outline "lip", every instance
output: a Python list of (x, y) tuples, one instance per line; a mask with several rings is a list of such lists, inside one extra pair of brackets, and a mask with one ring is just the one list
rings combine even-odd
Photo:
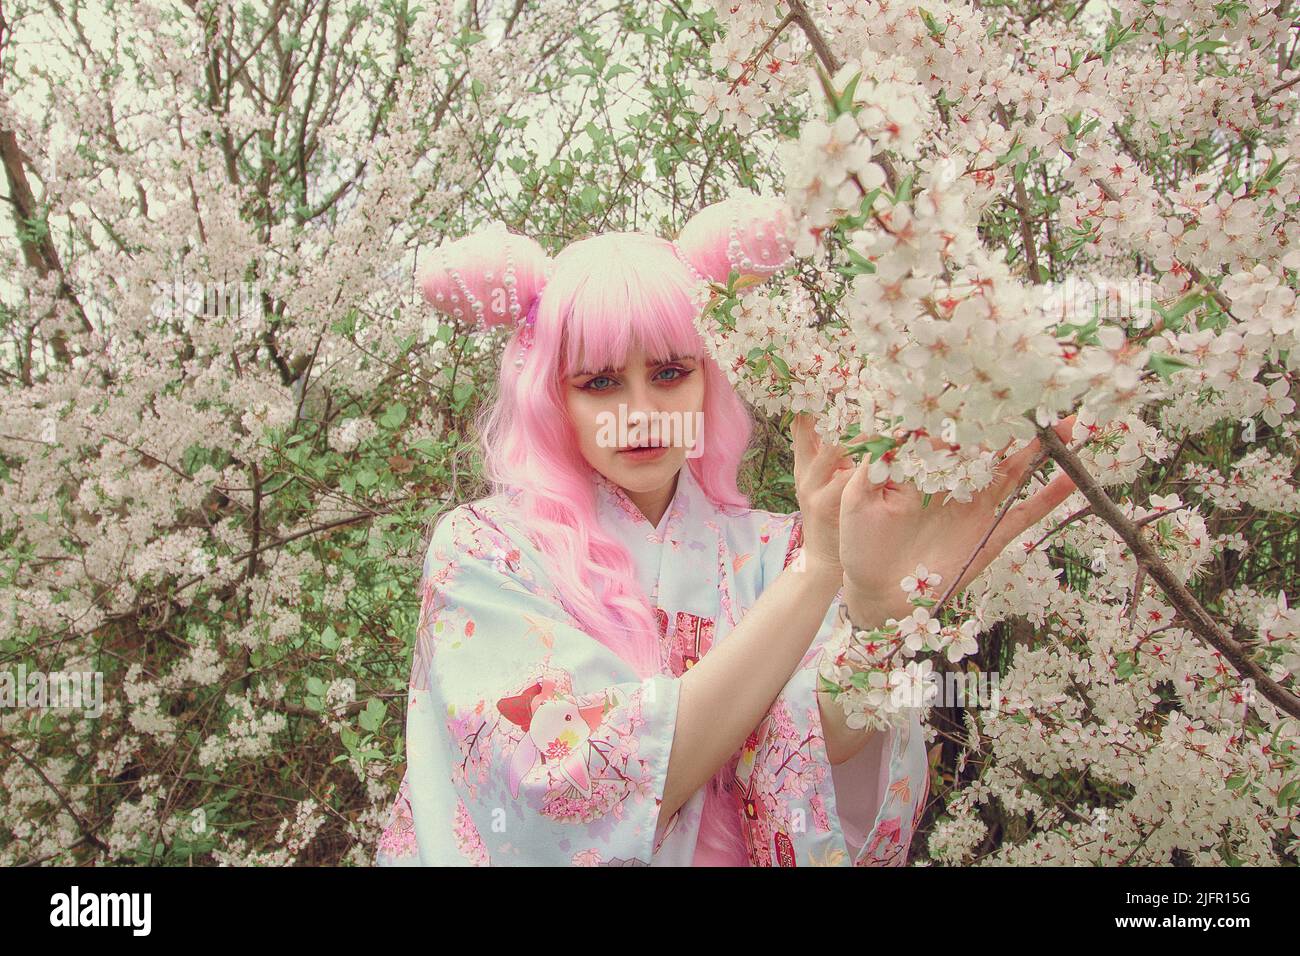
[(654, 461), (664, 456), (669, 451), (668, 446), (649, 446), (645, 447), (619, 449), (618, 454), (634, 461)]

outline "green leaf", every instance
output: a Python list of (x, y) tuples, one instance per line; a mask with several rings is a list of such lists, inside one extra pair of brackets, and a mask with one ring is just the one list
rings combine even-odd
[(855, 670), (850, 678), (850, 683), (856, 688), (862, 690), (869, 689), (870, 683), (870, 674), (864, 670)]
[(901, 180), (895, 193), (893, 198), (895, 203), (909, 202), (912, 197), (912, 190), (915, 174), (908, 175)]
[(200, 445), (196, 444), (186, 449), (182, 455), (182, 469), (188, 475), (192, 475), (207, 462), (207, 449)]
[(851, 77), (844, 90), (837, 95), (834, 106), (834, 110), (836, 117), (844, 113), (853, 111), (853, 99), (857, 85), (860, 81), (862, 75), (860, 71)]
[(1177, 330), (1181, 327), (1183, 317), (1192, 310), (1208, 301), (1208, 297), (1199, 292), (1192, 292), (1182, 298), (1173, 306), (1167, 310), (1161, 308), (1158, 303), (1152, 303), (1153, 307), (1161, 316), (1166, 327)]
[(1191, 364), (1178, 358), (1161, 353), (1151, 353), (1147, 365), (1153, 370), (1165, 381), (1169, 381), (1172, 374), (1179, 369), (1191, 367)]
[(383, 721), (386, 711), (386, 704), (377, 698), (373, 698), (368, 701), (366, 706), (359, 716), (359, 723), (365, 729), (377, 733)]
[(355, 750), (359, 741), (359, 735), (351, 727), (344, 725), (340, 730), (340, 738), (346, 749), (350, 752)]
[(1121, 652), (1116, 655), (1117, 665), (1116, 675), (1121, 679), (1125, 679), (1131, 676), (1136, 670), (1135, 657), (1134, 653), (1130, 651)]
[(1196, 52), (1201, 53), (1215, 53), (1222, 47), (1227, 46), (1227, 41), (1212, 39), (1204, 39), (1192, 45), (1191, 49)]
[(1024, 142), (1017, 142), (1005, 153), (997, 157), (995, 160), (998, 166), (1005, 165), (1013, 160), (1020, 153), (1026, 149)]
[(849, 246), (845, 246), (844, 250), (850, 260), (851, 265), (838, 267), (835, 271), (849, 279), (864, 274), (874, 274), (876, 270), (875, 264)]
[(879, 436), (857, 446), (866, 450), (870, 455), (870, 461), (876, 461), (887, 452), (896, 447), (896, 442), (892, 437), (886, 436)]
[(917, 12), (921, 17), (927, 29), (932, 37), (941, 38), (946, 32), (947, 26), (940, 27), (932, 14), (922, 7), (917, 6)]
[(406, 420), (408, 412), (407, 407), (400, 403), (395, 403), (387, 408), (383, 415), (379, 420), (379, 424), (387, 429), (396, 429)]

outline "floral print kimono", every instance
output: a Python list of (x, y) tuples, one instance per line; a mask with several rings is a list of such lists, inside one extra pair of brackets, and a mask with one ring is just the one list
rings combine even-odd
[[(596, 474), (598, 519), (628, 548), (660, 624), (662, 672), (642, 680), (623, 660), (581, 629), (552, 588), (537, 548), (512, 509), (513, 492), (461, 505), (439, 520), (422, 568), (422, 599), (407, 714), (407, 770), (377, 851), (379, 865), (696, 865), (709, 862), (695, 852), (706, 788), (700, 788), (657, 833), (657, 824), (676, 721), (680, 675), (726, 637), (764, 589), (800, 553), (802, 516), (717, 507), (704, 495), (688, 464), (680, 470), (673, 500), (655, 528), (617, 485)], [(878, 732), (854, 758), (834, 767), (827, 760), (816, 693), (818, 655), (833, 626), (840, 597), (836, 596), (807, 654), (758, 726), (729, 764), (735, 812), (751, 866), (903, 865), (928, 794), (928, 767), (918, 714), (901, 728)]]

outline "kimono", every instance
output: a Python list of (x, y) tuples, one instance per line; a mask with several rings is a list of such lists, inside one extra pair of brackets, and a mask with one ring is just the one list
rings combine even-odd
[[(657, 826), (676, 721), (680, 676), (728, 635), (772, 579), (800, 555), (802, 515), (717, 507), (704, 494), (688, 464), (680, 470), (671, 504), (655, 528), (617, 485), (596, 474), (597, 519), (627, 547), (660, 626), (661, 672), (646, 678), (581, 628), (549, 581), (540, 550), (516, 511), (518, 492), (505, 492), (451, 509), (437, 524), (424, 558), (421, 607), (408, 698), (406, 771), (376, 852), (378, 865), (704, 865), (695, 853), (706, 787), (702, 787), (661, 827)], [(929, 774), (918, 711), (899, 728), (878, 731), (856, 756), (834, 767), (826, 756), (817, 697), (819, 655), (834, 623), (842, 595), (837, 595), (806, 654), (762, 720), (727, 766), (734, 809), (751, 866), (904, 865), (928, 793)]]

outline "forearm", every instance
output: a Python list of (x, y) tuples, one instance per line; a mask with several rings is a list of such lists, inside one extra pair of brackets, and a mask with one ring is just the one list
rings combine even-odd
[[(844, 708), (826, 693), (818, 689), (817, 698), (827, 758), (831, 764), (838, 765), (851, 759), (859, 753), (871, 738), (871, 733), (863, 729), (856, 729), (848, 726)], [(889, 613), (844, 580), (842, 597), (850, 618), (857, 627), (869, 628), (881, 625), (890, 617)]]
[(660, 815), (662, 825), (744, 744), (750, 733), (758, 726), (811, 644), (842, 581), (839, 570), (806, 560), (802, 571), (788, 566), (762, 593), (732, 632), (681, 677), (678, 711)]

